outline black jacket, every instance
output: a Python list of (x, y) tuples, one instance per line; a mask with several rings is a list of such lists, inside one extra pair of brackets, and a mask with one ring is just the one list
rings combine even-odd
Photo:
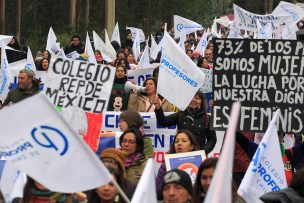
[(196, 137), (201, 149), (205, 150), (207, 154), (211, 152), (215, 146), (217, 140), (215, 131), (211, 130), (210, 129), (210, 123), (209, 121), (206, 125), (206, 120), (208, 120), (207, 114), (201, 111), (192, 111), (188, 108), (184, 111), (180, 111), (167, 116), (165, 116), (163, 111), (162, 108), (155, 110), (156, 117), (159, 124), (163, 126), (168, 126), (177, 125), (178, 130), (188, 130)]

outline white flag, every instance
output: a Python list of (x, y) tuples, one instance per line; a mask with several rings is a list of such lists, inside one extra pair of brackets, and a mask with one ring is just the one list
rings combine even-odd
[(197, 51), (201, 54), (200, 55), (204, 56), (204, 53), (207, 47), (208, 43), (207, 35), (206, 30), (198, 43), (196, 48), (195, 51)]
[(151, 44), (150, 53), (150, 57), (155, 60), (156, 59), (158, 54), (160, 50), (160, 47), (156, 42), (152, 34), (151, 35)]
[(150, 66), (150, 61), (149, 52), (149, 48), (150, 47), (146, 46), (143, 52), (139, 62), (139, 66), (142, 68), (149, 68)]
[[(38, 94), (22, 101), (8, 108), (4, 108), (0, 113), (0, 123), (6, 123), (0, 128), (1, 140), (0, 146), (1, 153), (15, 165), (20, 170), (24, 172), (50, 190), (58, 192), (70, 193), (89, 190), (100, 186), (106, 184), (111, 181), (112, 177), (106, 168), (94, 153), (86, 144), (80, 136), (76, 135), (69, 125), (61, 116), (43, 93)], [(18, 128), (11, 127), (18, 123)], [(18, 116), (10, 116), (15, 114), (18, 113)]]
[(94, 30), (93, 32), (93, 38), (94, 42), (95, 50), (99, 50), (102, 54), (103, 57), (105, 61), (110, 62), (115, 60), (116, 59), (116, 55), (115, 58), (111, 58), (109, 54), (108, 55), (106, 45), (103, 41)]
[(1, 48), (1, 59), (0, 76), (0, 100), (4, 101), (6, 98), (9, 91), (10, 81), (9, 65), (8, 62), (5, 49), (2, 46)]
[(199, 24), (195, 22), (177, 15), (174, 15), (174, 26), (175, 38), (181, 37), (182, 32), (182, 30), (184, 35), (185, 35), (195, 31), (203, 29), (202, 25)]
[(0, 35), (0, 47), (4, 47), (8, 44), (10, 44), (8, 43), (12, 40), (13, 36), (4, 35)]
[(157, 203), (156, 192), (155, 181), (155, 177), (153, 163), (153, 159), (149, 158), (151, 159), (148, 160), (142, 175), (137, 186), (131, 202), (134, 203), (142, 203), (146, 202), (153, 203)]
[(185, 110), (200, 87), (202, 87), (203, 83), (205, 80), (205, 75), (201, 72), (197, 66), (178, 46), (175, 42), (166, 31), (164, 35), (161, 46), (162, 52), (161, 64), (159, 72), (157, 91), (160, 94), (164, 97), (171, 103), (177, 106), (180, 110)]
[(139, 33), (136, 33), (136, 34), (135, 38), (133, 42), (132, 50), (134, 57), (135, 61), (138, 61), (139, 56), (140, 52), (140, 44)]
[(32, 71), (36, 71), (36, 65), (35, 65), (33, 57), (31, 51), (30, 47), (28, 47), (27, 57), (26, 66), (27, 69), (31, 69)]
[(96, 60), (95, 56), (90, 40), (88, 33), (88, 31), (86, 37), (85, 53), (86, 53), (88, 58), (88, 62), (93, 63), (97, 64), (95, 63), (97, 63)]
[(0, 187), (1, 185), (1, 191), (6, 202), (12, 202), (12, 200), (16, 197), (23, 197), (23, 189), (26, 182), (26, 175), (25, 173), (18, 170), (11, 162), (12, 161), (6, 161), (4, 167), (1, 178)]
[(47, 50), (51, 53), (57, 54), (57, 52), (60, 52), (60, 48), (56, 42), (57, 38), (52, 28), (53, 27), (50, 27), (48, 35), (47, 42), (46, 50)]
[(78, 59), (80, 55), (79, 54), (77, 51), (74, 51), (69, 53), (65, 56), (67, 57), (61, 57), (63, 58), (67, 58), (73, 60), (77, 59), (77, 57)]
[(120, 34), (119, 29), (118, 22), (117, 22), (114, 28), (112, 35), (111, 41), (117, 41), (120, 46), (121, 46)]
[(232, 203), (232, 174), (234, 155), (235, 139), (235, 135), (239, 117), (240, 107), (240, 101), (233, 104), (229, 121), (229, 126), (228, 126), (222, 151), (213, 176), (212, 180), (205, 199), (205, 202), (220, 203), (224, 202), (227, 203)]
[(227, 17), (229, 16), (225, 16), (221, 17), (219, 19), (215, 19), (216, 22), (228, 28), (230, 27), (233, 22), (234, 21), (232, 21)]
[(185, 52), (186, 50), (185, 51), (186, 47), (185, 49), (186, 34), (184, 34), (184, 30), (181, 31), (180, 39), (178, 44), (181, 49), (181, 50)]
[(145, 36), (143, 30), (138, 28), (132, 27), (126, 27), (126, 29), (129, 29), (131, 31), (132, 35), (132, 39), (135, 40), (136, 34), (137, 33), (139, 33), (140, 42), (144, 42), (145, 40)]
[(273, 10), (272, 14), (278, 16), (285, 16), (284, 22), (287, 24), (291, 23), (295, 24), (299, 21), (304, 17), (304, 9), (297, 5), (290, 3), (282, 1), (280, 1), (279, 5)]
[(276, 123), (278, 119), (280, 113), (278, 109), (269, 125), (265, 134), (260, 144), (253, 157), (244, 177), (238, 190), (238, 194), (244, 198), (248, 202), (262, 202), (259, 198), (264, 194), (268, 192), (280, 190), (286, 188), (287, 186), (283, 163), (277, 131)]
[(264, 24), (269, 23), (273, 25), (275, 27), (281, 24), (286, 21), (288, 16), (284, 15), (275, 15), (274, 13), (266, 15), (259, 15), (245, 10), (238, 6), (234, 4), (233, 6), (234, 8), (234, 21), (236, 24), (236, 25), (238, 28), (250, 31), (255, 31), (257, 26), (256, 23), (256, 19), (257, 19), (262, 23)]
[(108, 34), (106, 28), (105, 31), (105, 38), (106, 52), (109, 57), (113, 59), (116, 59), (116, 52), (113, 46), (112, 45), (110, 40), (109, 39)]
[(218, 33), (216, 19), (214, 19), (213, 22), (211, 29), (211, 33), (213, 37), (220, 38), (219, 34)]
[(256, 21), (257, 29), (258, 39), (268, 39), (267, 36), (268, 38), (268, 33), (266, 33), (267, 31), (265, 29), (257, 19)]

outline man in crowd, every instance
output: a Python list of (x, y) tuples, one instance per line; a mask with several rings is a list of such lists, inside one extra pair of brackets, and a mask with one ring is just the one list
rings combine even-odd
[(66, 55), (67, 54), (68, 54), (74, 51), (75, 51), (79, 54), (80, 54), (84, 53), (85, 49), (85, 46), (81, 43), (81, 39), (78, 35), (74, 35), (73, 37), (72, 35), (71, 43), (66, 47), (64, 51)]
[(164, 203), (169, 203), (167, 202), (174, 203), (184, 203), (191, 202), (192, 198), (192, 192), (193, 192), (191, 179), (190, 179), (189, 175), (185, 172), (177, 169), (175, 169), (166, 173), (165, 177), (164, 178), (164, 182), (163, 193)]
[(11, 104), (16, 103), (39, 92), (39, 83), (34, 77), (34, 72), (29, 69), (23, 69), (19, 72), (18, 79), (18, 87), (12, 90), (10, 90), (3, 104), (3, 106), (6, 106)]

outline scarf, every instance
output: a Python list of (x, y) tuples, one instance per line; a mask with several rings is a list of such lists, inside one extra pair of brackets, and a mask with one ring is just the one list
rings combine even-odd
[(138, 161), (142, 159), (143, 155), (139, 152), (137, 152), (132, 154), (131, 154), (127, 156), (124, 163), (126, 169), (127, 168), (128, 168), (133, 165), (137, 164)]
[(33, 187), (31, 190), (30, 199), (29, 197), (30, 201), (28, 202), (43, 203), (64, 203), (67, 198), (66, 194), (60, 193), (49, 191), (45, 191), (37, 190), (37, 189)]

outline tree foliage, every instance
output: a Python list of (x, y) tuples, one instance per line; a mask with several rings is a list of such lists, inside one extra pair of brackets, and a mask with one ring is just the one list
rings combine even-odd
[[(243, 8), (252, 12), (263, 14), (264, 10), (264, 0), (194, 0), (189, 1), (179, 0), (116, 0), (115, 20), (119, 22), (121, 36), (121, 40), (124, 41), (126, 32), (125, 27), (130, 26), (137, 27), (143, 29), (146, 34), (155, 33), (158, 31), (162, 22), (167, 22), (169, 29), (173, 24), (173, 15), (179, 15), (197, 22), (206, 27), (211, 25), (214, 18), (219, 17), (224, 14), (232, 12), (232, 4), (235, 3)], [(71, 35), (77, 33), (84, 39), (88, 30), (90, 35), (94, 29), (100, 36), (104, 36), (105, 18), (105, 1), (99, 0), (91, 0), (89, 8), (89, 24), (87, 30), (85, 27), (85, 6), (86, 0), (77, 0), (76, 15), (76, 26), (74, 31), (71, 27), (69, 22), (70, 6), (70, 1), (66, 0), (54, 0), (50, 1), (44, 0), (22, 0), (21, 25), (21, 43), (30, 46), (34, 53), (45, 48), (49, 28), (52, 26), (61, 45), (64, 46), (68, 44)], [(6, 15), (5, 34), (10, 35), (15, 35), (16, 31), (16, 0), (7, 0), (5, 5)], [(274, 8), (279, 2), (278, 0), (274, 0)], [(112, 33), (112, 30), (107, 31)]]

